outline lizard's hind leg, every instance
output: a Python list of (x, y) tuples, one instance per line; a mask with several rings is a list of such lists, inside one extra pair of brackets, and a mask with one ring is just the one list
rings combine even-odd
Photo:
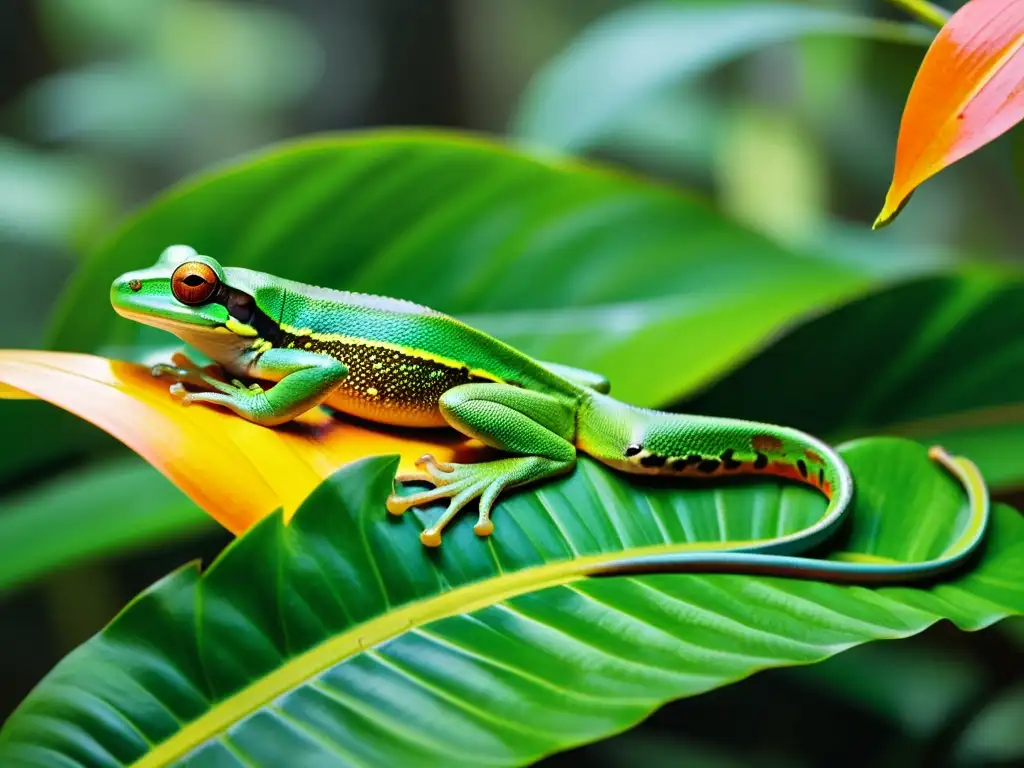
[(417, 463), (421, 471), (397, 476), (398, 481), (432, 482), (435, 488), (407, 496), (391, 495), (386, 504), (392, 514), (400, 515), (409, 508), (445, 498), (452, 500), (437, 521), (421, 533), (423, 545), (434, 547), (440, 545), (443, 528), (471, 501), (479, 497), (479, 515), (474, 531), (481, 536), (488, 536), (494, 528), (489, 516), (494, 503), (503, 490), (568, 471), (575, 465), (576, 453), (572, 441), (575, 419), (572, 407), (557, 398), (503, 384), (467, 384), (448, 390), (440, 400), (441, 412), (452, 427), (497, 449), (518, 455), (493, 461), (474, 464), (439, 463), (431, 456), (425, 456)]

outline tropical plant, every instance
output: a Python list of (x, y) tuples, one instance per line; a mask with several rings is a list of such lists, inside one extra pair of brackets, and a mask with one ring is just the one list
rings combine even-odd
[[(209, 565), (186, 564), (143, 592), (47, 675), (0, 729), (0, 765), (23, 766), (291, 765), (300, 758), (316, 765), (518, 765), (626, 730), (668, 701), (704, 694), (766, 669), (817, 663), (860, 644), (915, 635), (943, 619), (971, 632), (1024, 613), (1024, 518), (1007, 503), (995, 503), (986, 546), (976, 563), (935, 584), (870, 588), (737, 574), (664, 574), (590, 578), (585, 565), (659, 544), (707, 546), (792, 532), (820, 518), (825, 502), (809, 490), (784, 483), (666, 484), (626, 478), (585, 459), (568, 477), (509, 495), (495, 509), (496, 535), (484, 543), (460, 520), (439, 552), (424, 550), (417, 536), (439, 507), (392, 519), (383, 510), (397, 468), (428, 450), (445, 457), (475, 450), (452, 434), (415, 435), (311, 414), (302, 430), (266, 430), (212, 409), (178, 407), (145, 367), (178, 349), (174, 339), (116, 318), (106, 303), (111, 278), (181, 241), (230, 264), (280, 273), (296, 280), (412, 299), (455, 315), (543, 359), (594, 369), (611, 378), (616, 396), (639, 405), (786, 422), (837, 443), (859, 487), (851, 527), (822, 556), (921, 561), (949, 549), (971, 513), (969, 494), (926, 453), (935, 442), (976, 462), (993, 492), (1005, 498), (1022, 483), (1024, 361), (1015, 348), (1023, 286), (1017, 269), (989, 263), (907, 258), (866, 239), (759, 232), (688, 192), (590, 160), (551, 157), (552, 147), (583, 154), (622, 141), (622, 116), (645, 95), (761, 45), (813, 33), (865, 36), (909, 46), (931, 41), (924, 28), (796, 5), (702, 6), (666, 3), (628, 7), (599, 22), (534, 80), (512, 129), (520, 145), (453, 132), (375, 131), (287, 142), (185, 180), (133, 215), (84, 259), (53, 314), (45, 350), (0, 350), (0, 395), (11, 431), (69, 427), (59, 444), (41, 446), (32, 463), (90, 457), (91, 470), (12, 500), (0, 517), (0, 590), (11, 590), (58, 567), (219, 525), (238, 537)], [(958, 91), (977, 103), (927, 97), (966, 51), (956, 25), (980, 26), (974, 6), (1000, 5), (1009, 29), (1024, 35), (1014, 1), (972, 0), (932, 45), (905, 114), (893, 185), (878, 223), (890, 223), (920, 181), (979, 145), (950, 134), (940, 148), (913, 149), (952, 113), (964, 132), (987, 119), (985, 89), (1008, 64), (1005, 44), (977, 66), (953, 71)], [(619, 80), (611, 74), (639, 38), (649, 47), (645, 64)], [(566, 110), (566, 96), (592, 80), (603, 85), (583, 109)], [(916, 1), (900, 3), (930, 22), (937, 11)], [(686, 35), (702, 38), (704, 48), (679, 45)], [(72, 414), (38, 411), (42, 399)], [(113, 435), (143, 458), (128, 455), (107, 437)]]

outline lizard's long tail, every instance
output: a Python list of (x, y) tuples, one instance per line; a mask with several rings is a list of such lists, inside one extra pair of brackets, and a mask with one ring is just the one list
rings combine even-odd
[(799, 430), (762, 423), (653, 411), (624, 404), (606, 395), (593, 394), (581, 405), (577, 437), (578, 448), (601, 462), (627, 473), (681, 477), (712, 478), (731, 475), (772, 475), (803, 482), (820, 490), (830, 500), (824, 515), (817, 523), (791, 534), (766, 540), (716, 543), (713, 552), (707, 544), (669, 545), (654, 553), (604, 562), (593, 575), (667, 571), (757, 573), (846, 582), (903, 582), (934, 577), (957, 566), (981, 544), (988, 522), (989, 504), (987, 489), (976, 467), (965, 459), (951, 457), (940, 449), (932, 449), (931, 456), (955, 475), (966, 489), (972, 514), (960, 538), (934, 560), (910, 563), (850, 555), (843, 561), (796, 557), (830, 538), (843, 524), (852, 504), (855, 484), (843, 459), (827, 444)]

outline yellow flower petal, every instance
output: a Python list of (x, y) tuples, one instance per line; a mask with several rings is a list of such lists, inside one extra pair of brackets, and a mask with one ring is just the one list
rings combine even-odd
[(40, 398), (87, 420), (116, 437), (156, 467), (223, 526), (237, 535), (275, 509), (283, 506), (287, 520), (307, 495), (341, 465), (369, 455), (400, 454), (402, 469), (412, 469), (416, 458), (429, 451), (443, 461), (474, 461), (487, 448), (450, 430), (400, 430), (365, 426), (338, 418), (318, 409), (289, 424), (274, 429), (255, 425), (225, 410), (202, 405), (183, 406), (168, 394), (168, 381), (154, 378), (144, 366), (83, 354), (20, 350), (0, 350), (0, 398)]

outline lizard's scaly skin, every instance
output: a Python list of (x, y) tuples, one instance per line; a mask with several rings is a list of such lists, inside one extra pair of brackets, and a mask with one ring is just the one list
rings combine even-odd
[[(215, 360), (232, 375), (274, 382), (270, 387), (221, 382), (191, 367), (157, 366), (156, 373), (178, 379), (171, 391), (185, 403), (199, 402), (225, 407), (252, 421), (270, 426), (283, 423), (320, 404), (376, 422), (412, 427), (449, 426), (508, 454), (506, 458), (469, 465), (443, 464), (424, 456), (417, 472), (400, 475), (397, 480), (430, 483), (433, 489), (410, 495), (391, 495), (387, 508), (394, 514), (442, 498), (451, 499), (446, 512), (420, 536), (426, 546), (439, 546), (443, 529), (469, 501), (480, 499), (476, 533), (487, 537), (494, 529), (490, 511), (503, 490), (573, 470), (578, 450), (622, 472), (712, 479), (745, 474), (783, 477), (810, 485), (829, 498), (822, 520), (792, 535), (722, 546), (723, 551), (686, 552), (686, 545), (669, 545), (658, 552), (602, 564), (600, 572), (635, 572), (647, 570), (740, 570), (847, 580), (906, 580), (934, 576), (966, 559), (982, 540), (988, 517), (988, 495), (974, 465), (936, 450), (932, 455), (964, 483), (971, 506), (971, 523), (946, 554), (924, 563), (857, 563), (814, 560), (791, 556), (815, 546), (837, 530), (851, 506), (855, 486), (845, 463), (828, 445), (798, 430), (776, 425), (651, 410), (631, 406), (608, 395), (608, 381), (590, 372), (541, 362), (454, 318), (408, 301), (315, 287), (244, 269), (227, 268), (185, 246), (173, 246), (151, 268), (123, 274), (111, 285), (111, 303), (121, 315), (171, 331)], [(173, 285), (183, 285), (185, 303), (175, 299)], [(214, 391), (191, 392), (183, 386), (198, 384)]]

